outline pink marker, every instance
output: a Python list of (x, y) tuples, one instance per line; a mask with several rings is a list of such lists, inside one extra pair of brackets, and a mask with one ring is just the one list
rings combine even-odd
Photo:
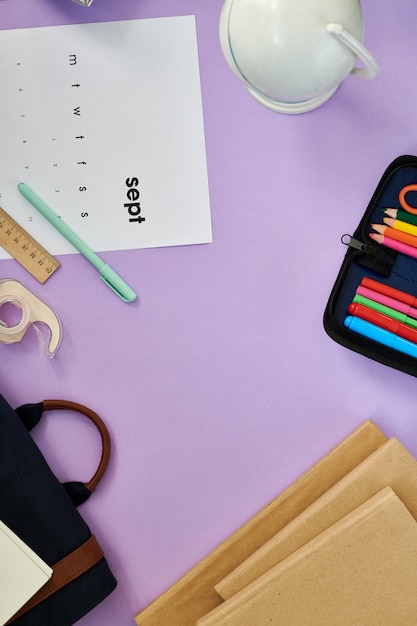
[(356, 291), (357, 294), (365, 297), (378, 303), (400, 312), (412, 318), (417, 319), (417, 308), (414, 308), (404, 303), (385, 295), (365, 287), (359, 286)]

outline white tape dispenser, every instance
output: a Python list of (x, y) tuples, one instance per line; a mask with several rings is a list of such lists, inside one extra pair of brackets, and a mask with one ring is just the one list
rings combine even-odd
[[(22, 340), (28, 328), (32, 325), (38, 334), (44, 354), (50, 358), (54, 356), (60, 344), (62, 331), (60, 320), (52, 309), (34, 295), (20, 283), (11, 279), (4, 279), (0, 281), (0, 343), (4, 343), (8, 344), (18, 342)], [(1, 306), (7, 303), (11, 303), (21, 310), (22, 315), (21, 319), (16, 325), (10, 326), (1, 319)], [(45, 340), (45, 334), (36, 326), (41, 323), (47, 330), (48, 337)]]

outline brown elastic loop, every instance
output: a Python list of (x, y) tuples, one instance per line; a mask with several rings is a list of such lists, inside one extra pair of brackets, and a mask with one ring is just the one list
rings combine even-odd
[(80, 404), (70, 401), (52, 399), (54, 400), (43, 400), (42, 406), (44, 411), (58, 409), (73, 410), (83, 414), (92, 421), (100, 432), (102, 443), (102, 452), (99, 465), (94, 475), (89, 482), (85, 483), (85, 487), (90, 491), (94, 491), (103, 476), (109, 461), (111, 446), (109, 433), (106, 426), (100, 417), (92, 410)]

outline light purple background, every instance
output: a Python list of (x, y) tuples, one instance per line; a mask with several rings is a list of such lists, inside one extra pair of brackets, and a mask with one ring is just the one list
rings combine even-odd
[[(109, 469), (96, 493), (80, 510), (101, 543), (119, 583), (116, 592), (80, 622), (84, 626), (133, 626), (133, 616), (368, 417), (374, 420), (388, 436), (396, 435), (415, 456), (417, 452), (416, 379), (355, 354), (334, 343), (323, 331), (322, 318), (325, 304), (345, 253), (340, 236), (355, 229), (386, 166), (399, 154), (417, 154), (417, 6), (415, 1), (364, 0), (365, 43), (381, 65), (381, 74), (374, 82), (349, 77), (329, 102), (315, 111), (301, 116), (284, 116), (267, 110), (249, 96), (226, 64), (219, 45), (218, 24), (222, 0), (98, 0), (88, 9), (66, 0), (3, 0), (0, 4), (0, 28), (10, 28), (192, 14), (196, 15), (214, 240), (210, 245), (109, 253), (103, 255), (141, 295), (138, 303), (125, 304), (112, 294), (80, 255), (64, 256), (60, 271), (42, 287), (13, 261), (2, 261), (0, 277), (18, 279), (56, 309), (64, 324), (64, 339), (55, 360), (43, 357), (33, 332), (20, 344), (0, 346), (0, 391), (12, 405), (58, 397), (86, 404), (102, 415), (112, 434), (113, 452)], [(61, 478), (87, 480), (94, 471), (100, 449), (94, 429), (77, 417), (64, 415), (58, 420), (48, 416), (35, 435), (52, 467)], [(166, 93), (167, 108), (175, 95)]]

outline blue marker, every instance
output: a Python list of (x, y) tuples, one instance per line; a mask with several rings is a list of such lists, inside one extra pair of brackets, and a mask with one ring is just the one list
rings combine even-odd
[(352, 316), (347, 316), (344, 322), (345, 326), (351, 330), (368, 338), (393, 349), (406, 354), (415, 358), (417, 358), (417, 344), (396, 335), (395, 334), (377, 326), (358, 317)]

